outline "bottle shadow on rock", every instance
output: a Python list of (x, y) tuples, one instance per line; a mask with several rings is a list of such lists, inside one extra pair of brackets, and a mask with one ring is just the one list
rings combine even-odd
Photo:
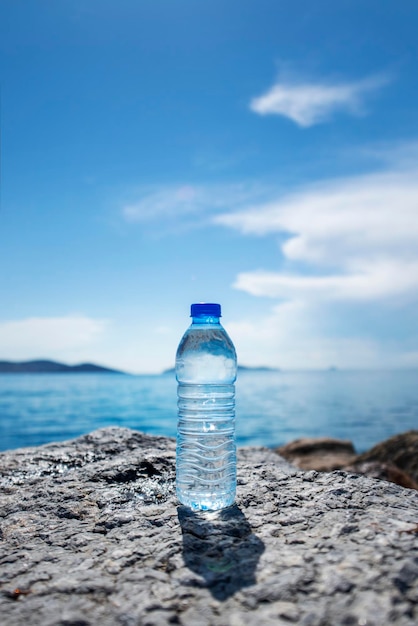
[(184, 506), (178, 506), (178, 516), (183, 536), (183, 556), (186, 567), (205, 579), (205, 585), (209, 590), (214, 598), (221, 601), (225, 600), (242, 588), (250, 586), (256, 583), (255, 572), (259, 559), (265, 548), (264, 544), (252, 531), (250, 525), (245, 516), (236, 504), (217, 512), (195, 512)]

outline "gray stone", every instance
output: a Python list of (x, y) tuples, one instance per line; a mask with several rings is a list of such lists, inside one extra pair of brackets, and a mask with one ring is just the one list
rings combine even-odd
[(418, 481), (418, 430), (411, 430), (397, 435), (396, 435), (378, 444), (371, 449), (357, 457), (356, 463), (362, 463), (377, 462), (394, 466), (409, 476), (417, 485)]
[(319, 438), (303, 438), (292, 441), (276, 449), (277, 453), (300, 469), (306, 470), (327, 471), (342, 469), (347, 472), (360, 474), (379, 479), (386, 480), (407, 488), (418, 490), (418, 431), (411, 430), (394, 436), (380, 443), (365, 453), (357, 455), (351, 441), (325, 437)]
[(366, 475), (372, 478), (389, 481), (406, 488), (418, 490), (418, 483), (408, 474), (393, 464), (379, 461), (356, 461), (341, 467), (346, 471)]
[(356, 453), (353, 445), (351, 441), (325, 437), (319, 438), (301, 438), (290, 442), (276, 449), (277, 453), (301, 469), (307, 470), (326, 471), (332, 471), (336, 469), (340, 469), (346, 465), (354, 462), (356, 458)]
[(126, 429), (112, 428), (100, 430), (73, 441), (7, 452), (0, 454), (0, 619), (3, 626), (156, 626), (168, 624), (223, 626), (227, 625), (378, 626), (389, 624), (412, 626), (418, 622), (418, 493), (393, 484), (339, 471), (325, 473), (298, 471), (270, 449), (250, 448), (239, 450), (237, 503), (233, 507), (217, 513), (195, 514), (177, 504), (174, 492), (175, 441), (146, 435)]

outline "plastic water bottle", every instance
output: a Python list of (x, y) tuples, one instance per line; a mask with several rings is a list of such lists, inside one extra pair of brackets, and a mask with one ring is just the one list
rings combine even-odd
[(194, 510), (218, 510), (234, 504), (236, 486), (235, 402), (235, 383), (237, 371), (236, 353), (232, 341), (220, 323), (221, 309), (220, 304), (206, 303), (191, 304), (192, 323), (181, 340), (176, 355), (176, 376), (178, 383), (178, 417), (176, 471), (176, 490), (179, 501)]

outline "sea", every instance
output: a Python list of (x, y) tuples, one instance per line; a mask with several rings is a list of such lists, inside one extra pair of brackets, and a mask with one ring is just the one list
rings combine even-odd
[[(388, 371), (350, 371), (333, 369), (325, 371), (244, 371), (239, 374), (236, 386), (236, 429), (238, 445), (275, 447), (301, 437), (332, 437), (351, 440), (358, 452), (362, 452), (388, 437), (418, 427), (418, 370)], [(92, 374), (0, 374), (0, 451), (70, 439), (99, 428), (111, 426), (128, 427), (148, 434), (175, 437), (177, 417), (176, 381), (173, 374), (150, 375)]]

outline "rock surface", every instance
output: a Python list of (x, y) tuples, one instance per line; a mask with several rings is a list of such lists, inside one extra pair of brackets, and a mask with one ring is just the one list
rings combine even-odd
[(347, 472), (351, 472), (369, 476), (369, 477), (392, 482), (406, 488), (418, 490), (418, 483), (414, 481), (412, 477), (392, 463), (386, 463), (378, 461), (361, 461), (357, 460), (352, 464), (344, 465), (342, 469)]
[(418, 493), (393, 484), (343, 472), (323, 473), (298, 471), (272, 451), (258, 447), (239, 450), (237, 505), (218, 513), (194, 514), (177, 504), (174, 493), (174, 441), (165, 438), (151, 437), (127, 429), (111, 428), (97, 431), (69, 442), (7, 452), (0, 455), (0, 617), (3, 626), (94, 626), (225, 625), (380, 626), (389, 624), (412, 626), (418, 622)]
[(418, 490), (418, 431), (407, 431), (407, 432), (394, 436), (380, 443), (365, 453), (357, 455), (351, 441), (329, 438), (304, 438), (298, 439), (276, 449), (277, 453), (302, 470), (331, 471), (337, 469), (342, 469), (349, 472), (357, 473), (382, 480), (386, 480), (407, 488)]
[(368, 451), (358, 456), (355, 463), (376, 462), (393, 465), (408, 475), (418, 484), (418, 430), (412, 430), (392, 437), (378, 444)]
[(345, 465), (353, 463), (357, 456), (353, 445), (351, 441), (323, 437), (321, 438), (303, 438), (297, 439), (276, 449), (277, 453), (301, 469), (309, 470), (313, 469), (317, 471), (330, 471), (341, 468)]

